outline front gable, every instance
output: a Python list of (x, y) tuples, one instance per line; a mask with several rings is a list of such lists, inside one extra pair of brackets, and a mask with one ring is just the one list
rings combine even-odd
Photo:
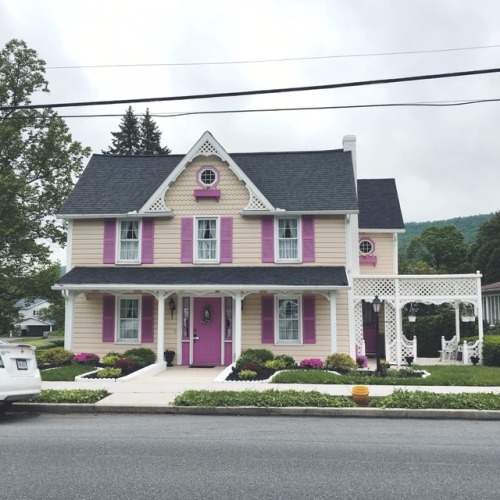
[[(244, 205), (237, 210), (256, 213), (274, 211), (274, 207), (211, 134), (207, 130), (177, 166), (141, 208), (138, 213), (167, 213), (176, 212), (172, 204), (176, 205), (176, 199), (181, 197), (185, 204), (192, 205), (193, 199), (200, 201), (224, 198), (225, 187), (232, 196), (235, 191), (246, 191), (244, 198)], [(199, 182), (199, 174), (204, 167), (213, 167), (214, 171), (220, 176), (220, 182), (217, 182), (217, 189), (208, 189)], [(221, 207), (217, 210), (220, 214)]]

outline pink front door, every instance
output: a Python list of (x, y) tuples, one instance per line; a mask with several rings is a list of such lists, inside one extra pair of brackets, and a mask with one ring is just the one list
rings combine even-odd
[(193, 345), (193, 365), (221, 365), (221, 298), (213, 297), (194, 298), (193, 323), (193, 338), (198, 337), (198, 339)]

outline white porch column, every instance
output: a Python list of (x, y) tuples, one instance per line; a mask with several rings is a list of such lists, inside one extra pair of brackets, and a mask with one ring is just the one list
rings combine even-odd
[[(394, 304), (395, 308), (396, 334), (396, 361), (398, 369), (400, 368), (401, 364), (401, 360), (402, 330), (402, 310), (399, 299), (399, 280), (397, 277), (395, 280), (395, 300)], [(390, 351), (390, 345), (387, 338), (386, 332), (384, 326), (384, 332), (386, 359), (390, 361), (391, 356)], [(386, 309), (384, 304), (384, 322), (386, 317)]]
[(157, 363), (164, 361), (163, 355), (164, 349), (164, 335), (165, 331), (164, 327), (165, 321), (165, 291), (159, 291), (157, 296), (158, 304), (158, 314), (157, 337)]
[(460, 342), (460, 304), (461, 303), (457, 302), (454, 304), (455, 314), (455, 332), (457, 339), (457, 346)]
[(355, 318), (354, 295), (352, 288), (347, 290), (348, 298), (348, 321), (349, 343), (349, 355), (354, 359), (356, 359), (356, 345)]
[(337, 316), (336, 318), (337, 303), (336, 299), (337, 297), (336, 292), (330, 290), (329, 294), (330, 310), (330, 326), (331, 348), (331, 352), (334, 353), (338, 352), (337, 345)]
[[(482, 305), (481, 282), (481, 274), (477, 271), (477, 308), (478, 328), (479, 340), (482, 346), (483, 338), (483, 310)], [(482, 356), (482, 350), (481, 352), (481, 358)]]
[(233, 317), (234, 322), (233, 357), (232, 362), (236, 361), (240, 357), (242, 348), (242, 294), (239, 290), (235, 294), (235, 305)]
[(76, 295), (77, 294), (73, 291), (62, 292), (65, 299), (65, 315), (64, 338), (64, 348), (68, 350), (72, 350), (73, 334), (73, 328), (74, 306)]

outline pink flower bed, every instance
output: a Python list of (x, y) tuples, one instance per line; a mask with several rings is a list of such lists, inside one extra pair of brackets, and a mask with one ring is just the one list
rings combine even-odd
[(318, 369), (322, 369), (324, 365), (323, 361), (320, 359), (316, 358), (313, 358), (309, 359), (305, 359), (301, 361), (300, 362), (300, 366), (305, 368)]

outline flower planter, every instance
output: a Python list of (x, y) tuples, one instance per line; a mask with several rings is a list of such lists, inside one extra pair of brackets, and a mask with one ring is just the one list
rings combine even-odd
[(167, 363), (167, 367), (172, 367), (173, 365), (173, 361), (175, 357), (175, 351), (166, 350), (164, 353), (164, 358)]
[(366, 386), (353, 386), (351, 390), (352, 396), (353, 399), (355, 403), (361, 406), (365, 406), (368, 404), (369, 400), (369, 388)]

